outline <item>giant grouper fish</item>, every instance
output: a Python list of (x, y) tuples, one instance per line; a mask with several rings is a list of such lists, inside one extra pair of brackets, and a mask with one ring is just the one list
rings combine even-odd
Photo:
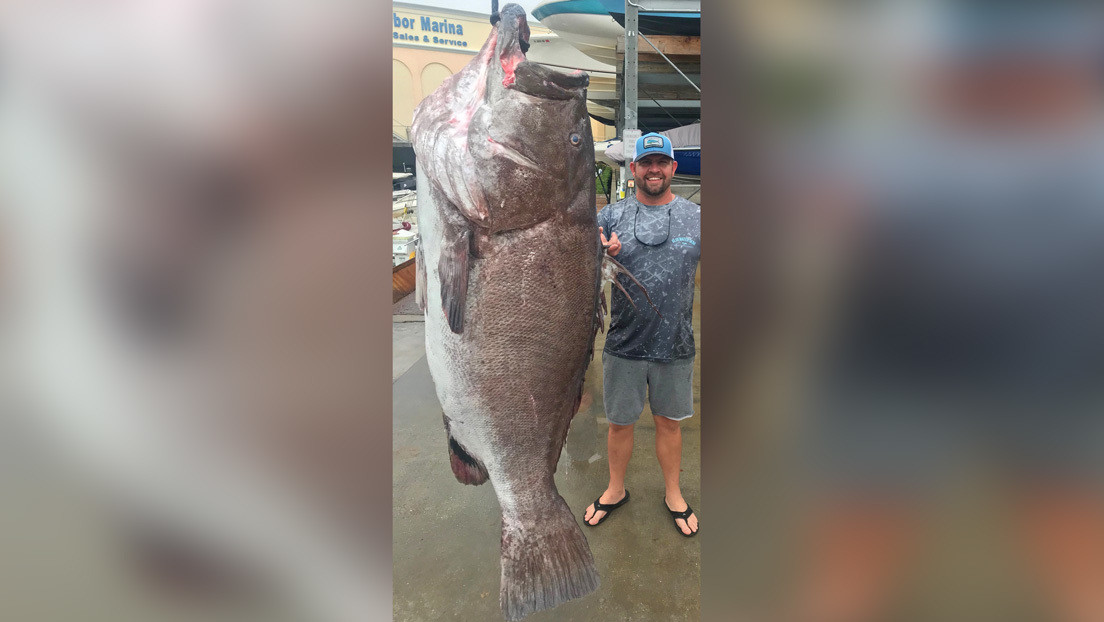
[(600, 326), (601, 245), (595, 212), (594, 151), (586, 103), (587, 74), (554, 71), (525, 59), (530, 34), (524, 10), (515, 3), (503, 7), (485, 45), (468, 65), (448, 79), (416, 108), (410, 133), (423, 183), (419, 184), (418, 298), (425, 312), (426, 355), (442, 408), (452, 471), (462, 484), (492, 482), (502, 514), (500, 604), (507, 620), (516, 620), (594, 591), (600, 582), (587, 541), (567, 504), (558, 493), (553, 476), (570, 423), (579, 406), (596, 331)]

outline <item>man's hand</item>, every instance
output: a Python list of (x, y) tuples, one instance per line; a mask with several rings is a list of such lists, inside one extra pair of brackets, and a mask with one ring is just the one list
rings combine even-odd
[(605, 235), (602, 226), (599, 228), (601, 241), (610, 256), (615, 256), (620, 252), (621, 244), (615, 231), (612, 235), (608, 240)]

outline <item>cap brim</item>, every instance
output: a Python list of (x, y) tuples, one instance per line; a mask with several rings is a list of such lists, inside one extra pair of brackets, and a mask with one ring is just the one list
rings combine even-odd
[(672, 160), (673, 161), (674, 159), (671, 155), (663, 151), (645, 151), (636, 155), (633, 160), (634, 163), (645, 157), (649, 155), (660, 155)]

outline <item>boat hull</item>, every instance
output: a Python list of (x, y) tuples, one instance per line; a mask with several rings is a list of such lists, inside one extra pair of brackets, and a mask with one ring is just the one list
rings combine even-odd
[(616, 50), (617, 37), (624, 33), (623, 26), (619, 25), (598, 0), (555, 0), (538, 5), (532, 12), (533, 17), (588, 56), (600, 62), (612, 65), (618, 65)]
[(680, 175), (700, 176), (701, 172), (700, 162), (701, 154), (701, 150), (698, 146), (697, 148), (682, 148), (674, 149), (675, 159), (677, 166), (676, 172)]

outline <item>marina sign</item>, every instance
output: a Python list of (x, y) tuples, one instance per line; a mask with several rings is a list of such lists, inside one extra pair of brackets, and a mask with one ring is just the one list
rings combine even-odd
[(416, 12), (397, 10), (393, 12), (393, 44), (476, 53), (488, 35), (491, 28), (489, 21), (436, 15), (430, 12)]

